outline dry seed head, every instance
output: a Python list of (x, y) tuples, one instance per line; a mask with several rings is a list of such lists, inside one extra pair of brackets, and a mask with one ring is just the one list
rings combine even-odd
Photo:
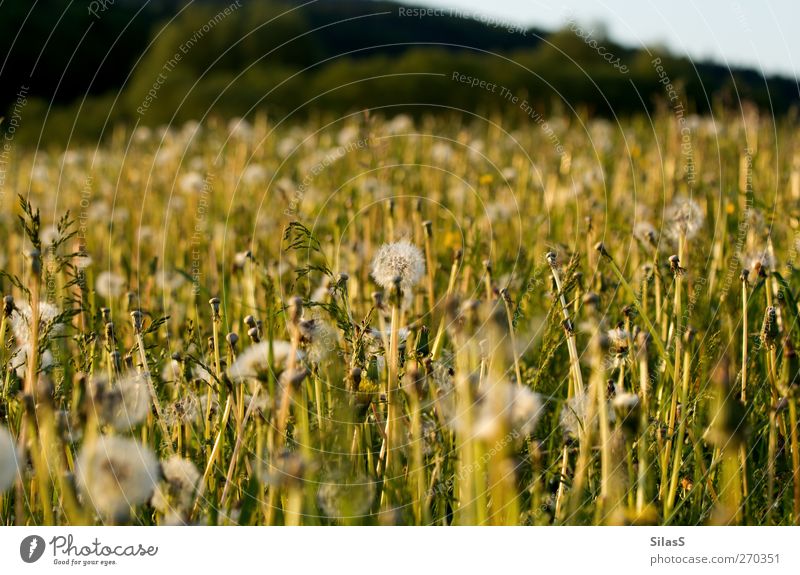
[(680, 260), (678, 256), (673, 254), (668, 258), (669, 266), (670, 264), (670, 269), (675, 275), (679, 274), (684, 270), (680, 266)]
[(255, 328), (256, 326), (256, 321), (253, 315), (247, 315), (244, 319), (245, 324), (250, 328)]
[(610, 255), (606, 249), (606, 248), (603, 242), (598, 242), (595, 246), (595, 250), (601, 254), (602, 256), (609, 257), (610, 259)]
[(248, 335), (253, 343), (258, 343), (260, 342), (259, 331), (256, 327), (252, 327), (247, 330)]
[(234, 352), (237, 344), (239, 340), (239, 336), (236, 333), (232, 332), (226, 335), (226, 340), (232, 352)]
[(137, 334), (140, 333), (143, 327), (143, 313), (139, 310), (135, 310), (130, 312), (130, 317), (131, 315), (134, 330)]
[(304, 368), (299, 368), (301, 369), (285, 370), (281, 375), (281, 379), (283, 383), (297, 390), (302, 383), (309, 374), (308, 370)]
[(212, 316), (215, 321), (219, 320), (220, 316), (220, 299), (217, 297), (212, 297), (208, 302), (212, 309)]
[(362, 378), (362, 370), (358, 367), (353, 367), (350, 372), (350, 380), (352, 384), (352, 391), (357, 392), (360, 386)]
[(116, 341), (115, 336), (114, 323), (109, 321), (105, 325), (105, 336), (106, 340), (109, 344), (113, 344)]
[(546, 260), (550, 267), (555, 268), (557, 264), (557, 255), (556, 253), (552, 251), (548, 251), (545, 255)]

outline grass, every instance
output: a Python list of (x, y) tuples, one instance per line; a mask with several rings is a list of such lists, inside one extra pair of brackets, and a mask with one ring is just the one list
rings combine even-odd
[(263, 117), (226, 126), (216, 121), (157, 132), (120, 130), (96, 149), (18, 151), (6, 175), (0, 285), (5, 296), (0, 328), (0, 520), (4, 525), (137, 524), (349, 525), (800, 524), (800, 445), (797, 418), (800, 331), (795, 264), (800, 226), (800, 142), (791, 120), (777, 126), (752, 118), (692, 118), (691, 149), (681, 148), (671, 115), (611, 123), (553, 118), (562, 147), (554, 148), (547, 134), (529, 127), (507, 134), (494, 124), (439, 118), (361, 116), (276, 126)]

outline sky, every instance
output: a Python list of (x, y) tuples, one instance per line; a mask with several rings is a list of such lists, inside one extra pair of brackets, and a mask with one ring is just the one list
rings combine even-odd
[(452, 8), (549, 30), (560, 28), (571, 18), (587, 29), (603, 24), (613, 40), (631, 47), (660, 45), (676, 54), (684, 54), (698, 60), (710, 60), (733, 67), (751, 67), (770, 74), (800, 77), (800, 0), (400, 0), (402, 3), (448, 9)]

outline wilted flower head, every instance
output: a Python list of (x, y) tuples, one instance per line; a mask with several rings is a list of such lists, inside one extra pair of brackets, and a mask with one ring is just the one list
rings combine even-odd
[(115, 383), (110, 383), (107, 377), (99, 376), (95, 377), (91, 383), (91, 399), (93, 403), (93, 408), (100, 421), (118, 431), (128, 430), (142, 422), (150, 411), (150, 397), (149, 388), (143, 374), (133, 371), (123, 375)]
[[(18, 344), (24, 345), (29, 343), (32, 314), (31, 306), (27, 302), (17, 306), (11, 317), (11, 327)], [(60, 313), (58, 307), (46, 301), (39, 302), (39, 330), (40, 336), (49, 326), (51, 334), (57, 334), (62, 330), (63, 325), (59, 323), (54, 323), (57, 319)]]
[(700, 230), (704, 221), (704, 214), (702, 209), (697, 202), (690, 198), (680, 197), (682, 198), (675, 198), (670, 206), (666, 209), (665, 218), (667, 226), (667, 231), (672, 239), (677, 240), (682, 234), (689, 238), (694, 237)]
[(175, 510), (186, 511), (192, 505), (195, 493), (201, 477), (196, 465), (190, 461), (175, 455), (162, 463), (161, 467), (163, 475), (163, 480), (155, 489), (152, 499), (152, 504), (154, 508), (164, 514)]
[(403, 240), (394, 243), (382, 245), (373, 258), (371, 275), (384, 290), (390, 290), (394, 283), (395, 278), (399, 278), (401, 288), (409, 299), (412, 289), (420, 280), (425, 273), (425, 259), (420, 249), (407, 241)]
[(120, 296), (124, 290), (125, 284), (125, 280), (119, 275), (109, 271), (104, 271), (97, 275), (95, 284), (96, 290), (99, 295), (106, 299), (112, 299)]
[(4, 427), (0, 427), (0, 493), (9, 488), (16, 478), (18, 471), (18, 455), (15, 443), (11, 435)]
[(94, 443), (84, 446), (76, 462), (76, 480), (88, 502), (103, 516), (114, 518), (124, 517), (132, 507), (146, 502), (152, 494), (159, 476), (159, 467), (157, 459), (150, 449), (131, 439), (107, 436), (101, 436)]

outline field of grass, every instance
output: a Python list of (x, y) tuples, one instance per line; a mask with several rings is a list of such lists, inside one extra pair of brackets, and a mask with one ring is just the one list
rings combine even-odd
[(0, 286), (5, 297), (0, 329), (0, 524), (139, 524), (316, 525), (800, 524), (800, 447), (797, 406), (800, 377), (800, 278), (795, 268), (800, 226), (800, 137), (792, 119), (776, 124), (750, 110), (739, 116), (705, 118), (664, 113), (619, 121), (555, 118), (544, 124), (517, 119), (358, 115), (286, 125), (267, 120), (209, 122), (159, 130), (115, 131), (97, 148), (14, 150), (2, 183)]

